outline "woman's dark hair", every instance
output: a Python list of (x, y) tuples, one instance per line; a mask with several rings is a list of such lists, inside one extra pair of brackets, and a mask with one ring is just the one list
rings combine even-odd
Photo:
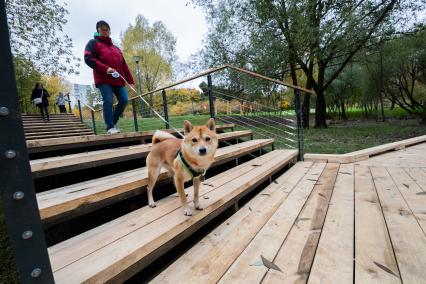
[(96, 31), (98, 31), (98, 28), (102, 27), (100, 26), (104, 26), (108, 27), (109, 30), (110, 28), (110, 27), (108, 23), (105, 21), (101, 20), (97, 22), (96, 25)]
[(40, 86), (38, 85), (41, 85), (41, 83), (37, 82), (34, 87), (34, 89), (36, 89)]

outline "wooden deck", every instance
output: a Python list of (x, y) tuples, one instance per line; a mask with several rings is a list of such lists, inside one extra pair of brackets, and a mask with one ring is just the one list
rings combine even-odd
[(335, 163), (328, 161), (313, 161), (299, 162), (254, 198), (230, 218), (214, 230), (168, 267), (154, 279), (153, 283), (312, 283), (426, 283), (426, 142), (396, 151), (382, 154), (353, 163)]

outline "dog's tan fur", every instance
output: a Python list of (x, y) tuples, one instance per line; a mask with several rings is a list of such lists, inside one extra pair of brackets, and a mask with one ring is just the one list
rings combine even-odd
[[(214, 119), (210, 119), (205, 126), (194, 126), (188, 121), (184, 121), (184, 139), (179, 139), (168, 133), (160, 131), (156, 132), (153, 137), (153, 146), (147, 158), (148, 176), (148, 184), (147, 188), (149, 207), (156, 207), (152, 194), (153, 189), (162, 167), (166, 168), (170, 172), (173, 177), (174, 184), (179, 195), (184, 214), (188, 216), (192, 215), (192, 212), (188, 205), (184, 188), (184, 182), (189, 181), (192, 177), (183, 166), (180, 160), (176, 156), (179, 149), (187, 163), (196, 171), (204, 171), (208, 169), (213, 162), (216, 150), (218, 146), (218, 139), (215, 130), (215, 123)], [(198, 177), (193, 177), (194, 197), (194, 204), (196, 209), (202, 210), (199, 199), (199, 189), (201, 181)], [(206, 153), (201, 155), (203, 148), (206, 149)]]

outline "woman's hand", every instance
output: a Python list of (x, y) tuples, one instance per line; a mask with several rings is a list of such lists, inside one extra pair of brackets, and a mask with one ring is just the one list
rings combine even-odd
[(112, 68), (108, 67), (107, 72), (105, 73), (110, 74), (111, 74), (115, 72), (116, 70)]

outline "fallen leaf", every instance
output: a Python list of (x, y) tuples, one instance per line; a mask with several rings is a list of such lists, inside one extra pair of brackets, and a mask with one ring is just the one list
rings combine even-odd
[(325, 198), (325, 195), (321, 193), (318, 193), (319, 196), (320, 194), (320, 196)]
[(409, 185), (404, 183), (402, 184), (407, 188), (409, 188)]
[(277, 265), (270, 261), (265, 258), (261, 255), (261, 258), (264, 266), (270, 269), (272, 269), (282, 272), (282, 271)]
[(417, 192), (416, 195), (426, 195), (426, 192)]
[(205, 196), (207, 195), (203, 196), (204, 199), (209, 199), (209, 196)]
[(400, 277), (391, 270), (385, 266), (381, 264), (374, 261), (373, 262), (374, 264), (383, 270), (393, 275), (398, 278)]
[(343, 174), (352, 175), (350, 172), (340, 172), (338, 173)]

